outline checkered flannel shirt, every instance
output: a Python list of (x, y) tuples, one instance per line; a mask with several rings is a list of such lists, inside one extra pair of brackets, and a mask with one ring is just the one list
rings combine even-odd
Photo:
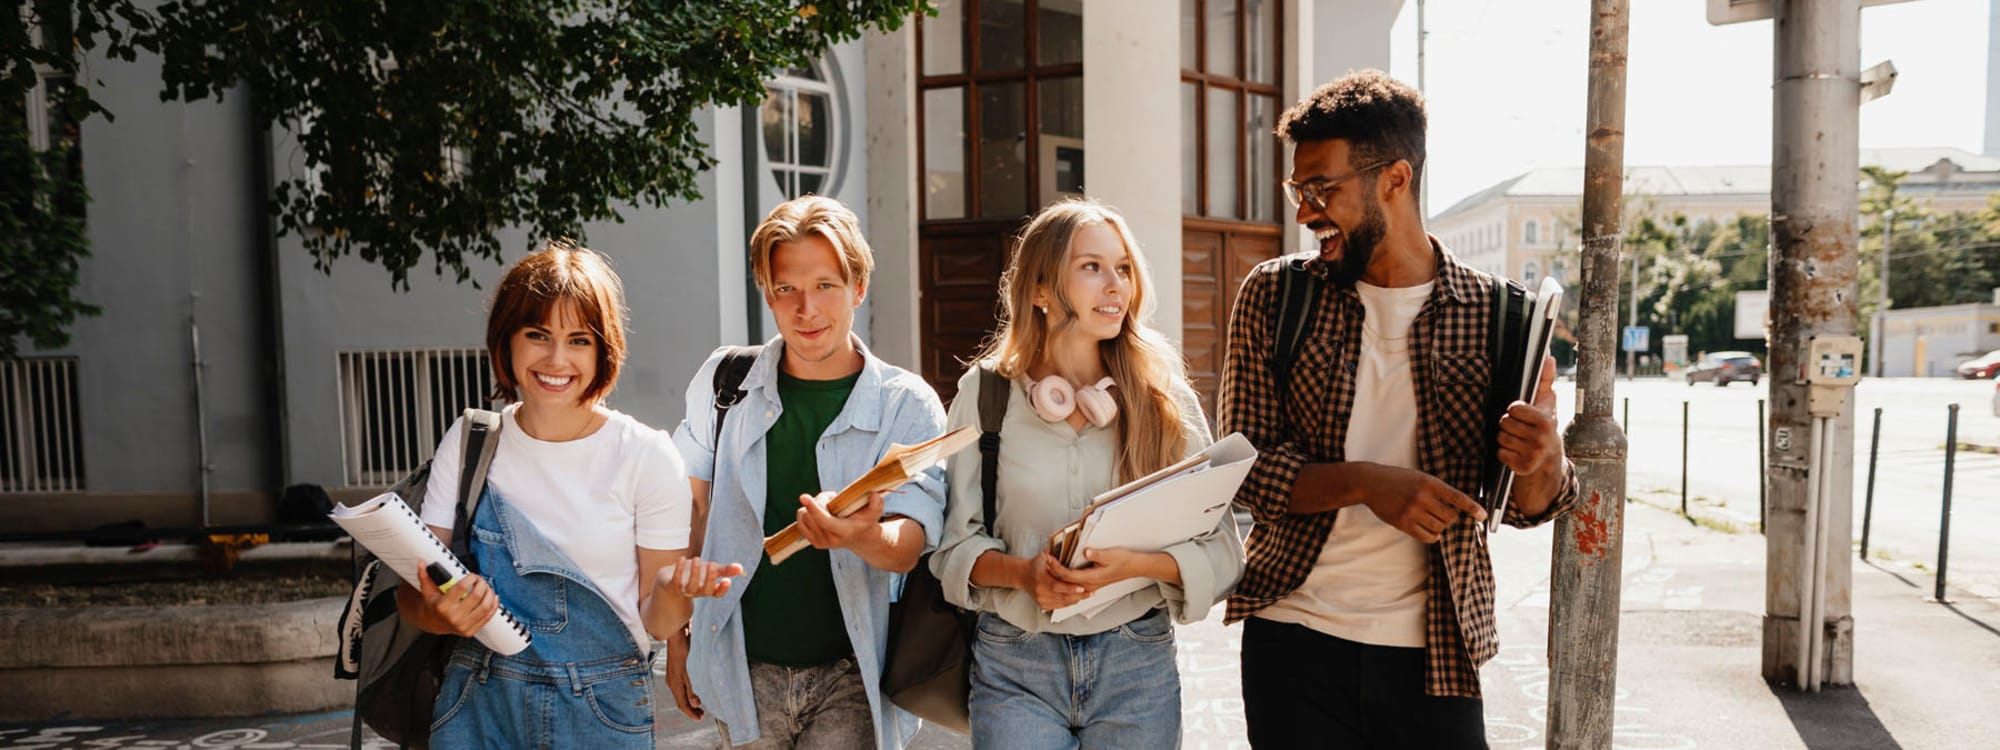
[[(1287, 514), (1293, 482), (1304, 463), (1342, 461), (1356, 385), (1364, 308), (1356, 292), (1326, 283), (1328, 267), (1315, 257), (1305, 267), (1322, 280), (1310, 329), (1305, 334), (1286, 393), (1278, 394), (1269, 362), (1274, 352), (1280, 277), (1287, 257), (1259, 263), (1244, 281), (1229, 328), (1227, 357), (1218, 400), (1220, 435), (1240, 430), (1261, 453), (1234, 500), (1257, 521), (1246, 545), (1247, 564), (1243, 578), (1227, 602), (1227, 622), (1236, 622), (1291, 594), (1305, 582), (1328, 538), (1337, 511), (1306, 515)], [(1483, 452), (1482, 414), (1489, 381), (1488, 328), (1496, 279), (1461, 264), (1432, 239), (1438, 270), (1437, 283), (1412, 325), (1410, 355), (1418, 418), (1418, 468), (1476, 497)], [(1497, 653), (1493, 573), (1482, 524), (1468, 515), (1444, 531), (1440, 544), (1430, 545), (1426, 600), (1425, 686), (1430, 695), (1479, 697), (1478, 667)], [(1525, 517), (1510, 503), (1502, 521), (1517, 528), (1537, 525), (1568, 511), (1577, 495), (1573, 468), (1565, 458), (1563, 487), (1549, 509), (1538, 517)]]

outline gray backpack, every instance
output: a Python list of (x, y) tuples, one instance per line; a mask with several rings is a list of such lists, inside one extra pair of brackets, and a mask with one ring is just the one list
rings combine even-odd
[[(444, 666), (459, 637), (424, 633), (398, 615), (395, 592), (403, 581), (389, 566), (357, 547), (363, 566), (337, 628), (340, 648), (335, 661), (335, 678), (358, 680), (352, 734), (353, 746), (359, 747), (362, 722), (401, 747), (428, 748), (435, 701)], [(461, 449), (461, 473), (450, 548), (475, 574), (479, 569), (470, 549), (468, 529), (484, 487), (501, 428), (500, 414), (490, 410), (466, 409)], [(419, 507), (431, 476), (429, 460), (389, 489), (412, 508)]]

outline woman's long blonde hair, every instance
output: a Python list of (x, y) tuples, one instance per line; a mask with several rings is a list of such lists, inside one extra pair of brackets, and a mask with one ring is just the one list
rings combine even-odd
[[(1023, 378), (1042, 355), (1054, 331), (1048, 321), (1054, 313), (1061, 330), (1076, 325), (1079, 313), (1061, 285), (1077, 234), (1087, 225), (1105, 224), (1120, 237), (1133, 267), (1132, 290), (1120, 334), (1099, 344), (1103, 363), (1116, 384), (1115, 395), (1120, 405), (1116, 425), (1119, 448), (1117, 474), (1120, 484), (1136, 479), (1183, 458), (1187, 444), (1181, 408), (1169, 392), (1174, 382), (1185, 378), (1185, 362), (1174, 345), (1164, 335), (1140, 322), (1152, 313), (1148, 293), (1151, 281), (1146, 262), (1125, 220), (1114, 209), (1093, 200), (1067, 200), (1050, 205), (1037, 214), (1024, 231), (1000, 283), (1001, 321), (978, 358), (1011, 380)], [(1033, 302), (1037, 289), (1047, 289), (1051, 312), (1039, 311)]]

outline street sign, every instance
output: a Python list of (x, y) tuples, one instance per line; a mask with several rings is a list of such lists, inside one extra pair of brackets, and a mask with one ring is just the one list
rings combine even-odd
[[(1707, 9), (1707, 18), (1711, 25), (1722, 25), (1773, 18), (1775, 0), (1708, 0)], [(1862, 0), (1861, 6), (1865, 7), (1906, 2), (1911, 0)]]
[(1682, 334), (1666, 335), (1662, 337), (1663, 357), (1666, 362), (1679, 366), (1685, 366), (1688, 362), (1688, 350), (1689, 336)]
[(1734, 310), (1734, 336), (1738, 339), (1765, 339), (1770, 325), (1770, 314), (1769, 310), (1770, 294), (1768, 290), (1746, 290), (1736, 292)]
[(1649, 328), (1644, 326), (1629, 326), (1622, 329), (1621, 351), (1637, 351), (1641, 352), (1649, 350)]

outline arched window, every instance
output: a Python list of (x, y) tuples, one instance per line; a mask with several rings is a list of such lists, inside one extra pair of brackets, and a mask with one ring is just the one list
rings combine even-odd
[(1531, 288), (1539, 282), (1539, 267), (1536, 261), (1530, 260), (1525, 263), (1522, 275), (1522, 281)]
[(767, 162), (780, 189), (787, 199), (810, 193), (823, 194), (831, 190), (834, 178), (837, 127), (833, 91), (829, 78), (819, 64), (803, 68), (787, 68), (766, 85), (766, 97), (759, 110), (759, 121)]
[(1535, 245), (1539, 242), (1538, 233), (1539, 228), (1537, 222), (1531, 219), (1525, 223), (1523, 234), (1523, 244), (1528, 245)]

